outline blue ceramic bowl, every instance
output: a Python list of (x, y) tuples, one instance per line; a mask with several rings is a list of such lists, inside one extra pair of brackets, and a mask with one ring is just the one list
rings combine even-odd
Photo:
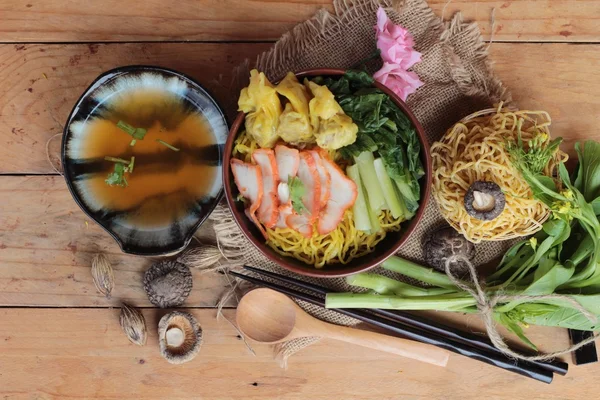
[[(212, 211), (220, 199), (223, 191), (222, 176), (223, 147), (227, 139), (228, 126), (222, 110), (204, 88), (187, 76), (172, 70), (148, 66), (129, 66), (111, 70), (99, 76), (82, 95), (75, 105), (67, 121), (63, 135), (62, 160), (66, 182), (74, 199), (85, 213), (111, 234), (125, 253), (147, 256), (176, 254), (187, 246), (198, 228)], [(107, 174), (114, 166), (101, 155), (129, 158), (132, 154), (136, 156), (134, 172), (128, 175), (128, 187), (104, 187)], [(120, 119), (148, 131), (147, 137), (130, 148), (128, 144), (131, 137), (115, 128)], [(156, 126), (168, 140), (170, 132), (180, 132), (172, 136), (180, 146), (180, 151), (150, 144), (157, 142), (152, 136), (158, 135)], [(122, 105), (134, 98), (140, 100), (140, 107), (124, 107), (136, 111), (131, 115), (124, 114)], [(200, 120), (207, 129), (196, 129), (199, 125), (190, 125), (187, 118)], [(108, 140), (111, 144), (111, 155), (105, 149), (94, 151), (97, 142), (104, 148)], [(182, 107), (176, 106), (177, 112), (171, 112), (172, 102), (181, 101)], [(168, 102), (150, 100), (158, 93), (158, 98), (176, 99)], [(150, 197), (136, 197), (135, 193), (151, 193)], [(182, 179), (182, 171), (188, 173)], [(144, 160), (154, 160), (154, 164)]]

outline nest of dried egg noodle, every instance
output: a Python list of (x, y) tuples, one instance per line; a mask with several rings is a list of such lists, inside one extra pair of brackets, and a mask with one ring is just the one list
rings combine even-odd
[[(501, 105), (497, 108), (482, 110), (466, 117), (448, 130), (440, 141), (434, 143), (431, 148), (433, 167), (433, 195), (443, 216), (451, 226), (472, 242), (507, 240), (530, 235), (540, 230), (544, 221), (549, 217), (550, 211), (543, 203), (533, 198), (533, 194), (528, 184), (512, 163), (505, 146), (511, 141), (518, 141), (520, 136), (525, 144), (535, 140), (534, 145), (545, 146), (550, 140), (549, 127), (551, 123), (549, 115), (543, 111), (517, 111), (505, 109)], [(465, 196), (471, 186), (478, 181), (493, 182), (499, 186), (505, 202), (502, 212), (492, 220), (484, 220), (472, 217), (465, 207)], [(541, 172), (548, 177), (553, 177), (557, 164), (567, 159), (566, 154), (557, 149)]]

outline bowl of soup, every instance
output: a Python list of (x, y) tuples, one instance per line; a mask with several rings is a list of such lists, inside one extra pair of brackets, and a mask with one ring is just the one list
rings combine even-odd
[(62, 159), (65, 179), (73, 198), (86, 214), (111, 234), (125, 253), (150, 256), (174, 254), (184, 249), (189, 243), (197, 229), (213, 210), (221, 197), (223, 188), (222, 177), (223, 146), (227, 139), (228, 127), (223, 112), (211, 95), (199, 84), (189, 77), (176, 71), (150, 66), (129, 66), (108, 71), (99, 76), (81, 96), (68, 118), (63, 135)]

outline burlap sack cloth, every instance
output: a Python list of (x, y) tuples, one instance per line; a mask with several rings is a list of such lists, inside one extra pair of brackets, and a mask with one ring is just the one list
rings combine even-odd
[[(464, 22), (460, 13), (445, 23), (435, 15), (424, 0), (407, 0), (399, 2), (368, 0), (334, 0), (334, 14), (324, 11), (285, 34), (270, 50), (260, 55), (253, 65), (248, 62), (237, 68), (231, 90), (232, 103), (226, 106), (229, 116), (235, 115), (239, 90), (247, 84), (250, 67), (264, 71), (271, 80), (281, 79), (287, 72), (322, 67), (347, 69), (369, 56), (376, 50), (375, 26), (377, 7), (383, 6), (391, 20), (409, 30), (415, 38), (415, 49), (422, 53), (422, 61), (412, 68), (425, 84), (409, 97), (406, 101), (424, 128), (430, 143), (440, 138), (449, 127), (463, 117), (475, 111), (489, 107), (501, 100), (510, 101), (510, 96), (497, 78), (493, 76), (487, 56), (487, 44), (482, 40), (478, 27), (474, 24)], [(234, 222), (226, 205), (221, 204), (211, 217), (214, 222), (217, 239), (223, 251), (233, 261), (283, 273), (282, 269), (267, 259), (247, 241)], [(443, 222), (434, 200), (430, 199), (422, 221), (398, 255), (423, 263), (422, 236)], [(477, 246), (476, 265), (488, 262), (502, 254), (508, 248), (508, 243), (488, 242)], [(289, 356), (320, 339), (305, 338), (284, 343), (276, 348), (276, 356), (284, 364)], [(337, 313), (307, 304), (301, 304), (307, 311), (321, 319), (340, 324), (352, 324), (356, 321)], [(337, 290), (350, 290), (343, 279), (322, 279), (317, 283)], [(381, 267), (373, 272), (387, 274)]]

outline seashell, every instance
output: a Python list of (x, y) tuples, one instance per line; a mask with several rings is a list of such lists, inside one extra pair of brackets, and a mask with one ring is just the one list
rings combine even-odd
[(109, 300), (111, 297), (111, 293), (114, 287), (114, 276), (112, 267), (106, 255), (99, 253), (93, 257), (91, 271), (95, 288)]
[(184, 363), (192, 360), (199, 352), (202, 342), (202, 330), (194, 316), (185, 312), (174, 311), (162, 317), (159, 323), (158, 327), (159, 345), (161, 354), (169, 363), (176, 364)]
[(189, 295), (193, 286), (192, 276), (189, 268), (183, 264), (173, 261), (162, 261), (152, 265), (146, 272), (144, 278), (144, 288), (151, 303), (156, 306), (163, 308), (175, 307), (181, 305)]
[(145, 318), (140, 311), (124, 303), (122, 305), (119, 322), (129, 341), (137, 345), (142, 346), (146, 344), (147, 334)]

